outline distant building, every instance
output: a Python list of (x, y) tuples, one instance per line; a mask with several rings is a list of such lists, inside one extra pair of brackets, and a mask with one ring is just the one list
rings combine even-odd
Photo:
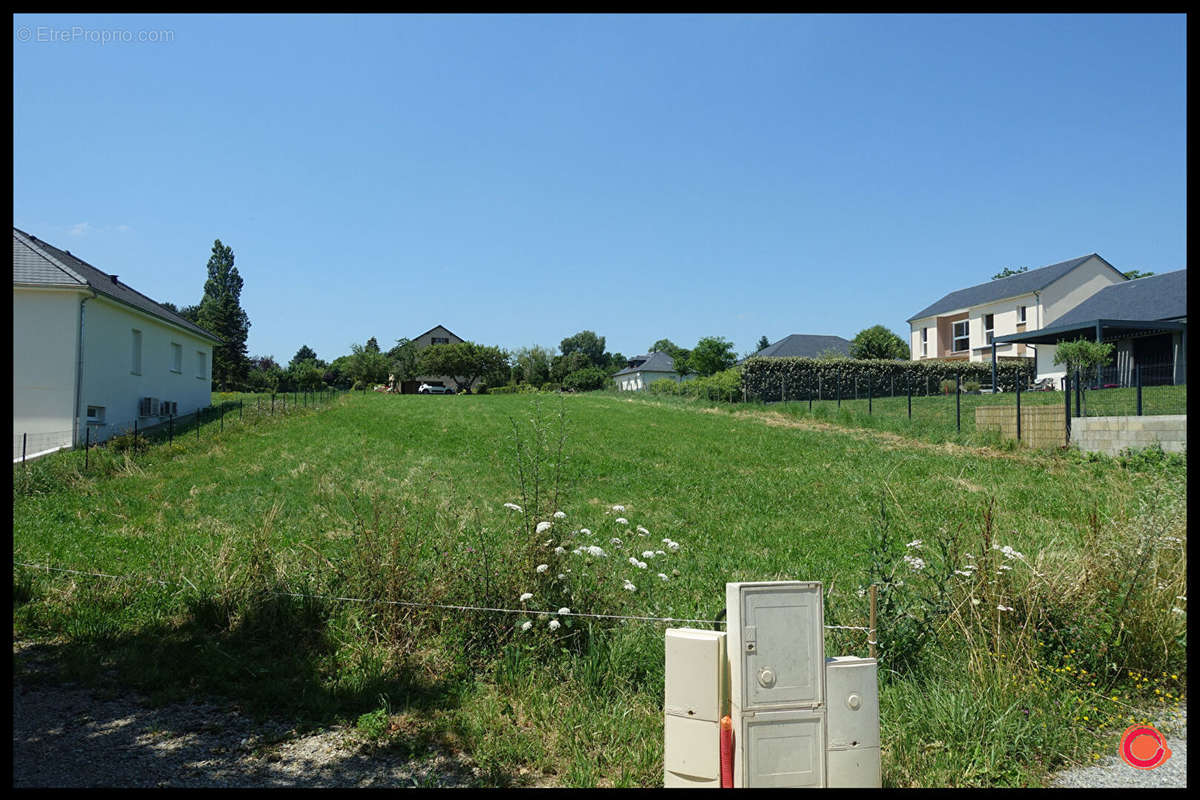
[(675, 370), (673, 358), (665, 352), (657, 352), (646, 355), (640, 355), (629, 358), (627, 367), (612, 375), (618, 390), (643, 391), (655, 380), (666, 379), (677, 381), (685, 380)]
[(754, 353), (751, 357), (794, 357), (817, 358), (831, 353), (849, 358), (851, 342), (841, 337), (832, 335), (816, 335), (792, 334)]

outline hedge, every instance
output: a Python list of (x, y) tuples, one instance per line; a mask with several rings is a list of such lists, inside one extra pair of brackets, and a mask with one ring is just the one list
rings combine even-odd
[(734, 367), (706, 377), (697, 377), (681, 382), (670, 379), (661, 379), (651, 382), (648, 388), (652, 394), (666, 394), (725, 401), (738, 402), (742, 399), (741, 371), (739, 367)]
[[(869, 392), (875, 396), (907, 393), (910, 381), (914, 395), (938, 394), (942, 380), (976, 381), (985, 386), (991, 386), (991, 362), (921, 360), (775, 358), (753, 357), (742, 364), (742, 388), (747, 400), (807, 399), (810, 393), (815, 397), (831, 399), (837, 396), (839, 381), (842, 399), (858, 395), (864, 398)], [(1011, 360), (997, 363), (997, 378), (1002, 391), (1015, 391), (1018, 375), (1023, 378), (1022, 386), (1029, 386), (1034, 376), (1034, 359)]]

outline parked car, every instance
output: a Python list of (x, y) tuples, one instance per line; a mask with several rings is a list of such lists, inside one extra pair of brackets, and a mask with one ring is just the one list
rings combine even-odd
[(437, 385), (433, 385), (422, 383), (418, 389), (418, 393), (433, 394), (454, 394), (453, 390), (445, 386)]

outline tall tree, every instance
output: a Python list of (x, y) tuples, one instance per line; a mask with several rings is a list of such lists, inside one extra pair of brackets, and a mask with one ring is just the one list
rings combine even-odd
[(909, 345), (899, 336), (882, 325), (876, 325), (859, 332), (852, 341), (850, 347), (851, 357), (859, 359), (908, 359), (910, 355)]
[(224, 390), (241, 387), (249, 368), (246, 343), (250, 322), (246, 313), (240, 306), (240, 296), (243, 286), (243, 280), (234, 264), (234, 252), (217, 238), (214, 243), (207, 267), (208, 275), (204, 288), (204, 295), (199, 305), (196, 323), (221, 339), (223, 343), (213, 346), (212, 383)]
[(605, 337), (599, 336), (594, 332), (589, 330), (584, 330), (570, 337), (563, 339), (560, 344), (560, 351), (564, 357), (569, 357), (575, 353), (581, 353), (587, 358), (587, 365), (600, 367), (605, 365), (606, 361), (605, 352)]
[(1029, 266), (1023, 266), (1018, 268), (1006, 267), (999, 273), (992, 276), (993, 280), (999, 279), (1022, 273), (1029, 270)]
[(371, 352), (377, 353), (381, 352), (376, 338), (372, 336), (366, 341), (365, 349)]
[(290, 366), (307, 360), (316, 361), (317, 359), (317, 354), (310, 348), (306, 345), (302, 345), (293, 357), (289, 363)]
[(455, 382), (459, 391), (469, 391), (473, 383), (484, 375), (497, 373), (509, 360), (509, 354), (501, 349), (493, 346), (484, 346), (468, 341), (446, 344), (432, 345), (421, 351), (420, 366), (422, 374), (437, 375), (447, 375)]
[(758, 341), (755, 353), (762, 350), (769, 346), (770, 346), (770, 342), (766, 335), (762, 335)]
[(687, 364), (690, 371), (705, 377), (732, 367), (737, 358), (733, 348), (733, 343), (721, 337), (710, 336), (700, 339), (696, 346), (687, 357)]
[(393, 379), (392, 390), (399, 390), (402, 382), (414, 380), (419, 374), (419, 352), (412, 341), (407, 338), (399, 338), (395, 346), (387, 352), (387, 356), (391, 361), (391, 374)]
[(346, 366), (346, 370), (351, 380), (370, 386), (385, 383), (390, 373), (391, 364), (388, 358), (377, 350), (373, 351), (362, 345), (355, 343), (351, 345), (352, 353)]
[(1155, 273), (1151, 271), (1143, 271), (1135, 269), (1134, 270), (1130, 270), (1124, 273), (1128, 280), (1132, 280), (1145, 277), (1153, 276)]

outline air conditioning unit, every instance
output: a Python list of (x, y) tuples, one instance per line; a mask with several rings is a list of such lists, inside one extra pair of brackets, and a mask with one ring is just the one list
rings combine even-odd
[(139, 416), (143, 417), (158, 416), (160, 408), (160, 402), (157, 398), (147, 397), (143, 397), (139, 402)]

